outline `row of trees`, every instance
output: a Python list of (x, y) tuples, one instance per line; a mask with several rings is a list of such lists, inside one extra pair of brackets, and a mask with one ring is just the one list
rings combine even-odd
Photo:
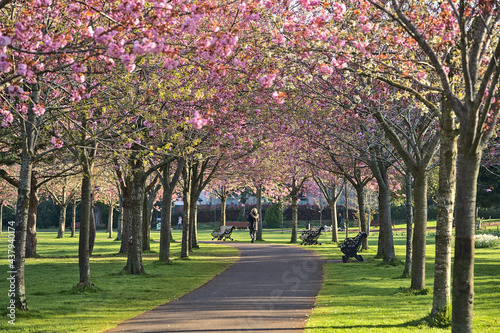
[[(456, 207), (453, 312), (453, 332), (472, 331), (474, 237), (477, 179), (482, 154), (498, 129), (500, 57), (498, 26), (500, 11), (497, 1), (410, 2), (406, 1), (232, 1), (156, 1), (130, 0), (105, 2), (36, 0), (31, 3), (1, 1), (0, 49), (2, 138), (2, 178), (18, 189), (16, 209), (16, 306), (26, 310), (24, 258), (36, 252), (36, 210), (39, 189), (48, 185), (62, 208), (78, 195), (81, 202), (79, 248), (80, 287), (91, 287), (89, 256), (92, 248), (92, 203), (99, 195), (113, 203), (120, 194), (123, 220), (121, 252), (128, 254), (124, 272), (143, 274), (142, 251), (147, 239), (142, 232), (152, 203), (146, 199), (160, 194), (163, 207), (170, 207), (178, 192), (184, 199), (184, 213), (181, 257), (188, 257), (192, 248), (198, 248), (196, 202), (204, 188), (216, 191), (224, 206), (228, 195), (238, 189), (251, 188), (260, 208), (263, 195), (279, 201), (288, 196), (293, 207), (291, 242), (297, 242), (297, 200), (315, 185), (333, 208), (347, 182), (356, 190), (361, 230), (367, 231), (366, 187), (377, 188), (380, 232), (377, 254), (389, 264), (396, 260), (391, 226), (390, 193), (400, 189), (399, 174), (405, 177), (408, 213), (406, 271), (411, 277), (411, 289), (425, 289), (425, 260), (428, 170), (439, 163), (439, 176), (433, 316), (446, 314), (451, 293), (451, 255), (453, 212)], [(159, 261), (169, 261), (171, 209), (163, 209)], [(332, 241), (337, 242), (336, 210), (332, 209)], [(78, 176), (80, 181), (71, 186), (67, 179)], [(262, 227), (256, 237), (262, 240)]]

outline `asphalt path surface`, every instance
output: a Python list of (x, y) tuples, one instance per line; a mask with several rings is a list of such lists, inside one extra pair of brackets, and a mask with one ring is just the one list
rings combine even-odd
[(312, 309), (316, 296), (322, 285), (323, 260), (312, 252), (293, 246), (255, 243), (228, 243), (240, 250), (240, 259), (229, 268), (201, 287), (179, 298), (120, 324), (107, 332), (259, 332), (303, 332), (305, 323)]

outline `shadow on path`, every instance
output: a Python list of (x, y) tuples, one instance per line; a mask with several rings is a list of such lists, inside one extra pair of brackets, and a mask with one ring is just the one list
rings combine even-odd
[(301, 332), (314, 304), (315, 298), (321, 287), (322, 281), (322, 259), (311, 251), (304, 250), (293, 246), (255, 243), (229, 243), (239, 249), (241, 258), (228, 269), (201, 287), (182, 297), (122, 323), (107, 332), (240, 332)]

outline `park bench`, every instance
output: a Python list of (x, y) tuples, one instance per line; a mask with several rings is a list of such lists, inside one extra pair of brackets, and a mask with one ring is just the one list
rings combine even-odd
[(226, 226), (233, 226), (239, 229), (246, 229), (248, 225), (248, 222), (246, 221), (226, 221)]
[(321, 245), (321, 243), (318, 243), (318, 239), (321, 234), (322, 230), (323, 232), (325, 228), (326, 227), (323, 226), (319, 227), (312, 227), (311, 229), (305, 230), (302, 233), (299, 237), (302, 241), (301, 245), (317, 245), (315, 244)]
[(213, 240), (217, 238), (217, 240), (221, 240), (225, 241), (227, 239), (233, 240), (231, 237), (232, 231), (236, 228), (233, 226), (220, 226), (220, 227), (214, 230), (211, 234), (212, 238), (213, 237), (212, 241)]
[(367, 234), (364, 232), (360, 232), (353, 238), (346, 238), (340, 248), (342, 253), (344, 253), (344, 257), (343, 255), (342, 259), (345, 264), (351, 257), (358, 259), (357, 260), (362, 262), (363, 260), (362, 256), (357, 254), (357, 253), (361, 247), (362, 239), (367, 237)]

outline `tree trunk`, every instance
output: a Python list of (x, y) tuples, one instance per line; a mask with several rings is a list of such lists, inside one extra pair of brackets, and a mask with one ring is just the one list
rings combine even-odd
[(35, 177), (32, 175), (30, 191), (30, 201), (28, 211), (28, 221), (27, 232), (26, 247), (26, 251), (25, 255), (27, 258), (36, 257), (37, 236), (36, 232), (37, 212), (39, 202), (38, 195), (38, 185)]
[(122, 187), (123, 199), (122, 214), (123, 218), (122, 223), (122, 234), (121, 245), (119, 253), (127, 253), (129, 245), (130, 239), (130, 231), (131, 217), (132, 205), (131, 200), (132, 202), (131, 195), (131, 183), (130, 176), (127, 176), (126, 180), (126, 184)]
[(114, 213), (114, 208), (112, 204), (109, 205), (108, 222), (108, 226), (107, 230), (108, 234), (108, 238), (112, 238), (113, 225)]
[(413, 193), (412, 186), (412, 177), (410, 172), (407, 170), (405, 175), (406, 197), (406, 246), (405, 267), (402, 276), (405, 277), (411, 277), (412, 254), (412, 250), (413, 216), (413, 212), (412, 201), (413, 203), (412, 194)]
[[(385, 184), (383, 185), (379, 184), (379, 211), (380, 229), (383, 230), (382, 244), (383, 250), (383, 258), (384, 262), (388, 263), (392, 263), (396, 259), (395, 255), (392, 228), (391, 218), (390, 203), (390, 192), (388, 188)], [(385, 174), (387, 175), (387, 168)], [(387, 176), (385, 179), (387, 180)]]
[(127, 262), (122, 271), (132, 274), (145, 274), (142, 262), (142, 226), (143, 208), (145, 192), (145, 177), (144, 168), (141, 160), (134, 160), (132, 163), (132, 178), (130, 196), (130, 201), (132, 209), (131, 214), (131, 220), (129, 224), (129, 245), (127, 254)]
[(90, 257), (92, 255), (95, 243), (96, 233), (96, 226), (95, 209), (94, 205), (93, 194), (91, 196), (91, 210), (89, 224), (89, 253)]
[(169, 174), (164, 171), (163, 178), (164, 184), (163, 188), (164, 188), (163, 194), (161, 222), (160, 240), (159, 261), (167, 263), (170, 262), (169, 256), (170, 256), (171, 230), (171, 225), (172, 213), (171, 209), (172, 203), (172, 192), (166, 190), (165, 181), (168, 181)]
[(477, 178), (479, 170), (481, 155), (480, 151), (469, 151), (465, 148), (463, 143), (465, 134), (461, 133), (461, 142), (457, 158), (457, 176), (460, 180), (456, 185), (455, 224), (455, 250), (453, 270), (453, 289), (452, 312), (452, 332), (472, 332), (474, 289), (474, 250), (475, 216), (477, 185)]
[(145, 251), (150, 251), (150, 238), (151, 226), (149, 210), (149, 202), (147, 195), (144, 195), (143, 203), (142, 210), (143, 208), (142, 225), (142, 250)]
[(415, 213), (414, 224), (413, 241), (411, 283), (411, 290), (421, 290), (425, 288), (425, 268), (426, 246), (427, 216), (427, 175), (426, 170), (422, 169), (414, 175), (414, 205)]
[[(79, 285), (84, 287), (92, 285), (90, 281), (90, 271), (89, 258), (90, 254), (89, 247), (89, 235), (91, 216), (92, 203), (91, 202), (92, 189), (91, 184), (92, 181), (91, 177), (92, 171), (86, 164), (88, 163), (83, 163), (84, 167), (81, 190), (81, 200), (80, 207), (81, 211), (80, 218), (79, 247), (79, 268), (80, 278)], [(81, 155), (85, 155), (84, 151)], [(85, 157), (81, 158), (85, 160)]]
[(73, 199), (72, 206), (72, 214), (71, 231), (71, 237), (75, 237), (76, 221), (76, 207), (77, 209), (76, 199)]
[(452, 241), (453, 209), (455, 198), (456, 176), (457, 140), (456, 125), (454, 119), (450, 116), (449, 112), (444, 112), (443, 116), (442, 135), (439, 162), (439, 179), (435, 247), (435, 268), (434, 281), (433, 304), (431, 312), (431, 317), (448, 314), (448, 306), (450, 302), (451, 286), (451, 263)]
[(163, 205), (161, 221), (160, 241), (159, 262), (169, 262), (170, 248), (170, 244), (172, 240), (171, 224), (172, 216), (171, 218), (172, 210), (172, 195), (181, 174), (181, 172), (184, 168), (185, 159), (180, 159), (178, 162), (176, 171), (170, 179), (170, 163), (163, 166), (162, 174), (163, 174), (162, 180), (163, 190)]
[(189, 165), (186, 165), (184, 169), (183, 175), (184, 181), (183, 195), (184, 209), (184, 214), (182, 223), (183, 225), (182, 236), (181, 251), (180, 258), (188, 258), (189, 254), (191, 241), (190, 240), (190, 213), (191, 209), (190, 208), (191, 200), (190, 200), (192, 188), (191, 187), (192, 170)]
[(197, 200), (198, 196), (196, 196), (197, 192), (193, 188), (191, 192), (193, 195), (191, 197), (189, 216), (190, 222), (189, 220), (190, 236), (190, 248), (193, 249), (193, 248), (198, 249), (199, 247), (197, 236)]
[[(367, 231), (367, 224), (365, 210), (365, 196), (364, 185), (362, 186), (358, 185), (354, 187), (356, 189), (359, 211), (360, 227), (362, 231), (368, 234)], [(363, 250), (367, 250), (369, 249), (368, 244), (368, 238), (363, 238), (362, 241), (362, 248)]]
[[(59, 227), (58, 234), (57, 238), (64, 238), (65, 229), (67, 210), (68, 205), (67, 203), (64, 203), (60, 205), (61, 212), (60, 210)], [(66, 201), (63, 194), (63, 198), (64, 202)]]
[(190, 254), (190, 248), (191, 250), (190, 243), (191, 245), (190, 236), (191, 236), (190, 229), (190, 201), (188, 197), (189, 193), (185, 191), (184, 200), (184, 213), (182, 223), (182, 234), (181, 249), (181, 253), (180, 258), (188, 258)]
[(4, 200), (0, 200), (0, 235), (2, 234), (3, 230), (3, 208)]
[(124, 199), (123, 201), (123, 196), (120, 192), (119, 197), (118, 221), (117, 228), (117, 236), (115, 240), (117, 241), (119, 240), (121, 241), (122, 240), (123, 228), (123, 205)]
[(344, 222), (346, 234), (346, 238), (349, 238), (349, 221), (348, 198), (348, 190), (347, 183), (345, 183), (344, 190), (345, 211), (345, 217)]
[(258, 225), (258, 227), (256, 231), (256, 240), (259, 241), (263, 241), (262, 226), (262, 187), (260, 184), (257, 188), (256, 194), (257, 202), (257, 207), (256, 207), (259, 214)]
[(15, 304), (17, 308), (23, 311), (28, 310), (25, 291), (25, 258), (27, 231), (30, 199), (30, 193), (32, 166), (30, 155), (28, 151), (28, 145), (25, 141), (29, 139), (25, 139), (23, 142), (23, 149), (21, 157), (21, 167), (19, 179), (18, 194), (16, 208), (15, 237), (14, 245), (15, 251), (15, 269), (11, 270), (16, 272), (15, 277)]
[(39, 102), (40, 94), (40, 87), (38, 83), (34, 83), (30, 85), (31, 87), (31, 98), (33, 102), (28, 111), (28, 120), (23, 123), (22, 130), (21, 144), (22, 148), (21, 157), (21, 162), (16, 210), (14, 247), (15, 253), (14, 269), (15, 273), (15, 292), (14, 299), (16, 308), (22, 311), (28, 310), (25, 289), (25, 258), (28, 254), (26, 244), (29, 237), (27, 235), (29, 220), (31, 200), (33, 195), (32, 182), (33, 175), (32, 172), (32, 156), (34, 156), (37, 132), (33, 125), (37, 123), (37, 118), (33, 110), (33, 106)]
[(225, 189), (222, 189), (220, 198), (221, 200), (221, 217), (220, 226), (225, 226), (226, 224), (226, 213), (227, 195)]
[[(334, 201), (332, 201), (330, 212), (331, 213), (332, 227), (332, 242), (337, 243), (338, 243), (338, 228), (337, 213), (336, 200)], [(335, 192), (333, 192), (334, 194), (335, 196)]]
[(292, 213), (292, 222), (291, 243), (296, 243), (297, 241), (298, 218), (298, 202), (299, 198), (298, 197), (299, 195), (296, 182), (296, 181), (295, 177), (292, 181), (292, 190), (290, 194), (291, 199)]

